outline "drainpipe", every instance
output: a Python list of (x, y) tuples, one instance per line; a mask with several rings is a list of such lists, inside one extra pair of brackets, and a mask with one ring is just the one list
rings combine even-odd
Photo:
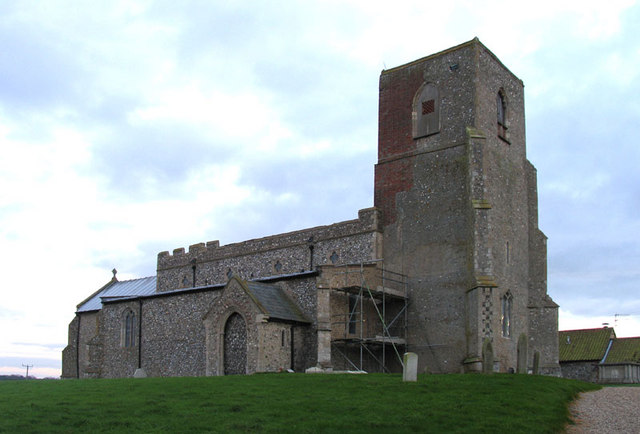
[(312, 271), (313, 269), (313, 262), (314, 242), (314, 237), (312, 236), (308, 239), (307, 243), (309, 248), (310, 253), (310, 257), (309, 270)]
[(196, 259), (194, 258), (191, 262), (192, 266), (193, 278), (192, 280), (194, 289), (196, 286)]
[(80, 359), (79, 361), (80, 353), (79, 349), (80, 347), (80, 334), (81, 316), (80, 314), (76, 312), (76, 316), (78, 320), (77, 323), (76, 345), (76, 375), (79, 380), (80, 376)]
[(142, 336), (142, 299), (140, 298), (138, 299), (139, 303), (139, 313), (138, 318), (139, 316), (138, 327), (138, 364), (137, 368), (141, 370), (141, 364)]
[(610, 338), (608, 346), (602, 359), (600, 362), (600, 364), (604, 364), (608, 355), (614, 340), (613, 336), (612, 338)]
[(290, 356), (291, 360), (290, 361), (290, 370), (294, 370), (295, 365), (294, 348), (294, 326), (292, 325), (290, 329)]

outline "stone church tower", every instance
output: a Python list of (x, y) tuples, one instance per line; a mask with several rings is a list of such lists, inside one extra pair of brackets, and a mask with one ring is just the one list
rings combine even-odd
[(378, 162), (375, 169), (375, 207), (381, 210), (384, 264), (410, 277), (407, 347), (420, 355), (420, 371), (459, 372), (461, 359), (465, 371), (527, 369), (534, 365), (542, 373), (558, 373), (557, 306), (546, 293), (546, 236), (538, 229), (536, 171), (526, 157), (523, 83), (514, 75), (477, 38), (459, 46), (383, 72), (380, 79)]

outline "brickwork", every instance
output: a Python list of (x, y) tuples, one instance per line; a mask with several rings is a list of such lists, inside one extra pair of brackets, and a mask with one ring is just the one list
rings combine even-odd
[(412, 159), (389, 160), (386, 164), (377, 164), (375, 170), (375, 194), (374, 201), (376, 206), (384, 217), (384, 223), (389, 224), (394, 223), (397, 217), (396, 206), (396, 194), (410, 190), (413, 185), (413, 180)]

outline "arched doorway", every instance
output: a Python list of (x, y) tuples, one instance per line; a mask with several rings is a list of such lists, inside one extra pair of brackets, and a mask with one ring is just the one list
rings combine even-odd
[(224, 364), (224, 375), (242, 374), (246, 374), (247, 354), (247, 332), (245, 320), (239, 313), (233, 313), (227, 320), (224, 331), (224, 346), (223, 350)]

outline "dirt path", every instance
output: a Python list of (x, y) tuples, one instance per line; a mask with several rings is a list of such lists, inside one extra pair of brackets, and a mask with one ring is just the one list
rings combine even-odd
[(568, 426), (566, 432), (570, 434), (588, 434), (595, 433), (599, 434), (616, 433), (640, 433), (640, 387), (606, 387), (598, 391), (582, 393), (570, 406), (571, 415), (576, 424)]

